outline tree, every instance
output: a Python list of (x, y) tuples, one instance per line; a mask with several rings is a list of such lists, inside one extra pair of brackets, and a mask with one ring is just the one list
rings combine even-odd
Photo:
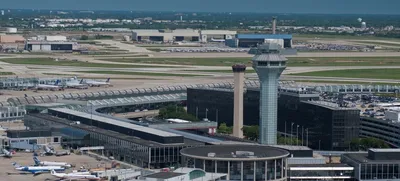
[(232, 134), (233, 130), (233, 128), (231, 127), (229, 127), (225, 124), (227, 123), (221, 123), (218, 128), (218, 133), (225, 134)]
[(90, 38), (86, 35), (82, 35), (80, 39), (81, 40), (88, 40)]
[(245, 126), (242, 128), (244, 136), (248, 139), (250, 140), (257, 141), (259, 137), (259, 127), (258, 125), (255, 125), (251, 126)]
[(277, 139), (278, 144), (280, 144), (285, 145), (283, 144), (290, 145), (301, 145), (301, 140), (296, 138), (286, 137), (286, 138), (279, 135), (278, 134)]
[(175, 118), (181, 119), (189, 121), (195, 122), (199, 121), (196, 117), (190, 114), (188, 114), (184, 108), (180, 106), (176, 105), (169, 105), (165, 107), (159, 109), (159, 113), (158, 118), (164, 119)]
[(389, 145), (382, 140), (375, 138), (369, 137), (367, 138), (357, 138), (353, 139), (350, 143), (350, 147), (351, 151), (357, 151), (364, 150), (364, 151), (369, 149), (370, 148), (389, 148)]

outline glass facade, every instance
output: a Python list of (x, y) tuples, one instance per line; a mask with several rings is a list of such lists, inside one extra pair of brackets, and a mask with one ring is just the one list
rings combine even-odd
[(369, 180), (386, 179), (384, 180), (399, 179), (400, 177), (400, 163), (384, 163), (380, 164), (361, 164), (360, 172), (361, 174), (360, 176), (361, 180)]
[[(301, 131), (301, 128), (308, 129), (309, 147), (314, 149), (331, 150), (345, 150), (349, 148), (349, 144), (351, 140), (359, 136), (360, 121), (359, 110), (334, 109), (320, 105), (309, 104), (307, 101), (311, 101), (319, 100), (319, 94), (312, 94), (285, 92), (279, 92), (277, 105), (278, 109), (278, 121), (277, 123), (278, 131), (291, 133), (291, 123), (294, 122), (293, 133), (296, 134), (296, 125), (299, 125), (299, 135)], [(209, 120), (213, 121), (218, 119), (218, 123), (225, 123), (229, 126), (233, 126), (233, 91), (216, 89), (188, 89), (187, 105), (189, 114), (198, 115), (199, 118), (205, 118), (205, 109), (208, 109), (207, 115)], [(259, 103), (260, 95), (258, 90), (247, 90), (244, 95), (244, 125), (258, 125), (260, 120), (259, 109)], [(304, 130), (304, 140), (307, 134)]]
[(287, 165), (286, 164), (286, 158), (284, 158), (273, 160), (242, 161), (230, 161), (210, 160), (206, 160), (193, 158), (186, 156), (182, 156), (182, 166), (186, 167), (203, 169), (207, 172), (216, 173), (224, 173), (228, 174), (227, 179), (229, 180), (233, 180), (248, 181), (252, 180), (256, 181), (275, 180), (286, 180), (287, 173), (286, 172)]
[[(107, 156), (112, 156), (116, 159), (122, 161), (146, 168), (161, 168), (173, 166), (178, 166), (181, 161), (180, 150), (184, 148), (195, 146), (201, 146), (202, 144), (178, 144), (171, 145), (149, 144), (145, 140), (141, 140), (136, 138), (111, 131), (109, 131), (92, 126), (71, 124), (71, 121), (50, 116), (46, 114), (26, 115), (24, 119), (24, 124), (33, 130), (37, 129), (50, 128), (54, 131), (54, 134), (64, 135), (62, 144), (71, 146), (72, 145), (80, 147), (87, 146), (104, 146), (105, 148), (103, 153)], [(103, 152), (99, 151), (100, 155)]]

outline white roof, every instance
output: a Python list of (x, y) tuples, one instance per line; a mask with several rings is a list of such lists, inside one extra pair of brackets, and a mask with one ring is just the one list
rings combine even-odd
[(189, 123), (190, 121), (179, 119), (167, 119), (167, 121), (178, 123)]
[(62, 112), (69, 114), (75, 115), (89, 119), (92, 119), (101, 122), (114, 125), (123, 127), (143, 132), (154, 134), (165, 137), (171, 137), (180, 136), (176, 134), (163, 131), (152, 128), (142, 126), (129, 123), (110, 118), (100, 116), (83, 112), (73, 110), (65, 108), (52, 108), (51, 110)]

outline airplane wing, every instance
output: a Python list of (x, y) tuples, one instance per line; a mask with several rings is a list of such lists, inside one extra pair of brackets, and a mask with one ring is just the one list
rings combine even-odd
[(31, 172), (35, 175), (32, 176), (37, 176), (43, 173), (46, 173), (43, 171), (33, 171)]
[(0, 154), (0, 157), (4, 157), (6, 155), (4, 154)]

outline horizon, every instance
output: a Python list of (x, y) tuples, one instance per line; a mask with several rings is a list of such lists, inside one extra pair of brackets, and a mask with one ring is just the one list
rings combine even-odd
[(261, 0), (249, 0), (245, 4), (240, 0), (221, 0), (217, 1), (209, 0), (204, 0), (200, 2), (196, 1), (178, 0), (170, 0), (167, 2), (163, 0), (136, 0), (136, 3), (129, 0), (70, 0), (68, 3), (63, 1), (59, 2), (43, 0), (36, 0), (33, 2), (30, 0), (16, 0), (3, 2), (2, 9), (32, 10), (30, 9), (45, 10), (89, 11), (124, 11), (147, 12), (188, 12), (217, 13), (222, 11), (229, 13), (252, 13), (281, 14), (325, 14), (371, 15), (399, 15), (400, 13), (397, 8), (400, 6), (400, 1), (394, 0), (383, 0), (377, 4), (375, 0), (353, 0), (349, 1), (345, 0), (317, 0), (304, 0), (300, 1), (296, 0), (283, 0), (279, 1)]

